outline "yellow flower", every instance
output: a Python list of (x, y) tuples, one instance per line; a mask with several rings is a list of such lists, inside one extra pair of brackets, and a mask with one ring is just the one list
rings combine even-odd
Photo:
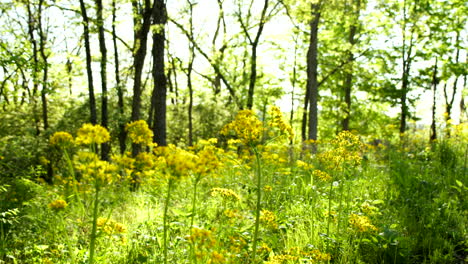
[(101, 144), (109, 141), (110, 139), (110, 135), (106, 128), (103, 127), (99, 125), (85, 124), (78, 130), (76, 140), (77, 144), (87, 145), (94, 144)]
[(323, 171), (319, 170), (314, 170), (312, 173), (312, 175), (319, 178), (320, 180), (325, 181), (330, 181), (332, 178), (329, 174)]
[(141, 144), (146, 146), (150, 146), (153, 145), (153, 133), (149, 128), (147, 123), (143, 120), (139, 120), (128, 124), (126, 127), (126, 131), (128, 132), (128, 135), (132, 142), (136, 144)]
[(378, 230), (370, 221), (368, 217), (355, 214), (351, 214), (349, 218), (349, 223), (356, 231), (361, 232), (376, 231)]
[(204, 247), (207, 248), (212, 248), (216, 243), (216, 241), (213, 236), (212, 231), (198, 228), (192, 228), (191, 233), (191, 234), (188, 239), (189, 239), (191, 243), (197, 244), (197, 247), (200, 248)]
[(296, 160), (296, 165), (300, 168), (307, 170), (313, 168), (313, 165), (307, 163), (301, 160)]
[(121, 223), (119, 223), (111, 219), (99, 217), (96, 221), (98, 221), (96, 223), (97, 227), (101, 229), (104, 232), (108, 234), (120, 234), (125, 233), (127, 232), (127, 228)]
[(269, 185), (265, 185), (263, 188), (264, 191), (266, 192), (270, 192), (274, 189)]
[(106, 161), (100, 160), (96, 153), (88, 152), (78, 152), (74, 157), (74, 166), (78, 171), (82, 173), (83, 179), (87, 180), (91, 182), (97, 181), (97, 183), (102, 184), (109, 184), (113, 182), (116, 177), (119, 176), (115, 173), (117, 170), (117, 166)]
[(226, 261), (224, 255), (221, 254), (216, 251), (213, 251), (210, 256), (210, 261), (209, 259), (208, 264), (222, 264), (226, 263)]
[(263, 209), (261, 212), (260, 217), (260, 221), (264, 223), (269, 227), (273, 229), (275, 229), (279, 226), (278, 225), (276, 222), (276, 217), (274, 213), (268, 210)]
[(197, 156), (185, 150), (179, 148), (174, 145), (170, 144), (166, 147), (160, 147), (155, 150), (156, 154), (159, 155), (158, 162), (166, 174), (170, 176), (178, 178), (182, 176), (186, 176), (188, 173), (194, 169)]
[(50, 137), (49, 142), (52, 145), (62, 146), (66, 147), (65, 146), (73, 145), (74, 141), (72, 135), (66, 132), (56, 132)]
[(206, 175), (214, 172), (223, 165), (220, 159), (220, 156), (223, 152), (223, 150), (216, 147), (212, 145), (214, 143), (210, 143), (210, 140), (206, 141), (202, 141), (197, 144), (194, 148), (201, 147), (201, 148), (196, 154), (194, 161), (194, 166), (193, 171), (198, 174), (202, 175)]
[(222, 198), (234, 201), (238, 201), (240, 200), (240, 196), (232, 190), (231, 189), (221, 188), (212, 188), (210, 192), (211, 192), (211, 196), (215, 197), (216, 196), (221, 196)]
[(245, 144), (259, 144), (264, 131), (263, 123), (258, 119), (252, 110), (242, 110), (237, 113), (235, 120), (223, 127), (220, 134), (228, 135), (232, 132)]
[(268, 261), (264, 262), (264, 264), (283, 264), (297, 261), (299, 258), (298, 256), (294, 256), (285, 254), (281, 255), (274, 255), (269, 257)]
[(59, 199), (57, 200), (56, 200), (48, 204), (48, 207), (55, 210), (60, 210), (66, 208), (68, 205), (66, 201)]
[(271, 128), (277, 128), (279, 131), (281, 135), (285, 135), (288, 136), (288, 139), (291, 140), (293, 139), (294, 135), (292, 128), (289, 124), (287, 124), (283, 117), (281, 110), (276, 106), (272, 106), (269, 112), (270, 116), (270, 120), (268, 124)]

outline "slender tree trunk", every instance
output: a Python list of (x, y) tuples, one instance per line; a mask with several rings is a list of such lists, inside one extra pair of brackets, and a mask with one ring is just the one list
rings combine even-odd
[[(447, 85), (444, 86), (444, 91), (443, 89), (445, 99), (446, 107), (446, 124), (447, 128), (449, 125), (449, 121), (451, 118), (452, 110), (454, 102), (455, 97), (458, 89), (458, 84), (459, 76), (458, 74), (455, 78), (454, 82), (451, 96), (449, 97), (447, 89)], [(455, 62), (457, 65), (459, 62), (460, 53), (460, 49), (458, 46), (457, 48)], [(457, 32), (456, 39), (456, 44), (459, 44), (460, 40), (460, 32)], [(450, 130), (447, 130), (448, 136), (450, 136)]]
[(43, 65), (42, 88), (41, 92), (42, 110), (42, 115), (44, 130), (47, 130), (49, 127), (48, 116), (47, 93), (48, 85), (47, 87), (48, 77), (48, 58), (45, 51), (46, 36), (44, 33), (42, 21), (42, 8), (45, 0), (40, 0), (38, 6), (38, 23), (40, 46), (39, 44), (40, 49), (40, 53)]
[(124, 155), (126, 148), (126, 136), (124, 116), (125, 115), (124, 106), (124, 88), (121, 83), (120, 76), (120, 72), (119, 55), (117, 43), (116, 24), (116, 1), (114, 0), (112, 2), (112, 37), (114, 49), (115, 78), (117, 91), (118, 101), (118, 106), (119, 116), (118, 120), (119, 128), (119, 132), (118, 136), (120, 149), (120, 153)]
[(320, 2), (311, 4), (311, 11), (312, 19), (310, 22), (310, 41), (308, 50), (307, 55), (307, 90), (309, 91), (310, 99), (310, 104), (308, 130), (308, 140), (317, 140), (318, 124), (318, 83), (317, 79), (318, 65), (318, 27), (321, 13), (320, 12)]
[(94, 90), (93, 77), (92, 66), (91, 68), (92, 60), (90, 48), (89, 25), (89, 20), (84, 0), (80, 0), (80, 4), (81, 14), (83, 19), (84, 39), (85, 43), (86, 61), (86, 66), (88, 81), (89, 104), (90, 108), (90, 122), (93, 124), (97, 124), (97, 115), (95, 95)]
[(153, 33), (153, 45), (152, 49), (153, 61), (153, 71), (152, 71), (154, 82), (153, 98), (154, 102), (154, 115), (153, 124), (154, 142), (161, 146), (167, 146), (166, 136), (166, 104), (167, 82), (165, 72), (165, 65), (164, 61), (165, 57), (165, 25), (167, 21), (166, 6), (164, 0), (156, 0), (155, 3), (154, 24), (160, 28)]
[(308, 86), (307, 84), (306, 91), (304, 101), (303, 111), (301, 129), (301, 136), (302, 142), (306, 141), (307, 139), (308, 115), (308, 110), (310, 99), (310, 91)]
[[(265, 0), (260, 19), (257, 34), (253, 42), (251, 41), (251, 53), (252, 51), (250, 66), (251, 66), (250, 71), (249, 85), (247, 103), (246, 105), (247, 109), (252, 109), (254, 100), (254, 93), (257, 77), (257, 50), (260, 38), (264, 28), (266, 22), (265, 19), (268, 8), (269, 1)], [(244, 30), (247, 35), (247, 31), (245, 28)], [(247, 37), (251, 40), (249, 36)]]
[(433, 76), (432, 80), (433, 92), (433, 99), (432, 116), (431, 131), (430, 138), (430, 142), (432, 142), (436, 140), (437, 139), (436, 122), (436, 96), (438, 80), (437, 77), (437, 63), (438, 59), (436, 56), (436, 61), (434, 65)]
[(34, 16), (32, 12), (31, 4), (28, 0), (27, 4), (28, 22), (28, 32), (32, 46), (33, 58), (32, 76), (33, 86), (32, 93), (30, 93), (30, 97), (32, 105), (33, 111), (33, 116), (35, 124), (36, 131), (36, 135), (40, 135), (40, 122), (39, 118), (37, 114), (37, 103), (36, 98), (39, 87), (38, 72), (39, 74), (39, 65), (38, 52), (37, 41), (34, 34), (35, 29), (36, 25), (35, 24), (35, 20)]
[[(344, 87), (346, 108), (345, 111), (345, 116), (342, 122), (342, 130), (346, 131), (350, 129), (349, 126), (351, 115), (351, 105), (352, 101), (351, 100), (353, 73), (353, 67), (354, 55), (351, 49), (348, 53), (348, 59), (350, 63), (348, 71), (346, 71), (345, 76), (345, 83)], [(360, 0), (356, 0), (356, 7), (352, 6), (351, 9), (353, 10), (351, 15), (352, 20), (349, 31), (349, 35), (348, 42), (352, 48), (358, 42), (355, 38), (357, 31), (357, 27), (358, 27), (361, 4)], [(354, 1), (351, 2), (354, 4)], [(353, 9), (357, 9), (354, 11)]]
[[(155, 3), (151, 6), (149, 1), (145, 1), (145, 5), (143, 11), (139, 13), (140, 6), (137, 0), (132, 0), (134, 20), (134, 60), (133, 64), (134, 72), (133, 98), (132, 105), (131, 120), (136, 121), (141, 119), (141, 105), (142, 83), (142, 75), (146, 54), (148, 33), (150, 28), (152, 15), (153, 17)], [(132, 144), (132, 155), (135, 156), (141, 151), (141, 146), (138, 144)]]
[[(462, 89), (461, 93), (460, 106), (460, 113), (459, 122), (461, 123), (465, 121), (466, 119), (464, 118), (468, 117), (467, 111), (465, 103), (465, 100), (463, 95), (464, 93), (464, 89), (466, 89), (467, 85), (467, 75), (464, 75), (464, 80)], [(467, 59), (468, 61), (468, 58)]]
[[(102, 89), (101, 102), (101, 124), (104, 128), (108, 129), (108, 102), (107, 79), (107, 49), (105, 41), (104, 28), (103, 7), (102, 0), (95, 0), (96, 6), (97, 23), (98, 31), (99, 46), (101, 55), (100, 65), (101, 67), (100, 75), (101, 73), (101, 85)], [(105, 160), (109, 160), (110, 147), (109, 143), (102, 143), (101, 146), (101, 159)]]
[(400, 130), (399, 128), (400, 136), (404, 134), (407, 128), (407, 122), (406, 122), (408, 114), (407, 96), (409, 91), (409, 81), (411, 65), (414, 36), (414, 24), (410, 35), (409, 43), (407, 43), (406, 29), (408, 22), (407, 11), (406, 0), (404, 1), (403, 20), (403, 27), (402, 31), (403, 35), (402, 56), (402, 82), (400, 100), (401, 107), (400, 122)]

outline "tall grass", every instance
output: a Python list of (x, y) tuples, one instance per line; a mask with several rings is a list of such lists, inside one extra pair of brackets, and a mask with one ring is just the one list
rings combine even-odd
[[(113, 165), (112, 177), (99, 178), (100, 189), (93, 189), (93, 183), (80, 166), (86, 161), (77, 158), (78, 152), (70, 152), (70, 167), (56, 167), (57, 176), (53, 185), (33, 181), (17, 180), (2, 186), (0, 214), (1, 240), (0, 263), (265, 263), (462, 263), (467, 261), (468, 239), (468, 208), (467, 145), (459, 143), (464, 134), (452, 134), (450, 138), (430, 144), (415, 138), (408, 138), (404, 145), (368, 146), (355, 148), (345, 144), (343, 134), (328, 142), (318, 142), (318, 154), (303, 152), (300, 146), (294, 147), (294, 156), (303, 158), (293, 160), (287, 140), (256, 145), (256, 151), (252, 151), (241, 142), (231, 140), (230, 147), (221, 149), (222, 141), (210, 143), (210, 150), (216, 150), (217, 166), (201, 177), (196, 167), (206, 167), (208, 163), (200, 163), (201, 149), (183, 150), (173, 147), (163, 151), (157, 148), (137, 157), (115, 156), (109, 164)], [(69, 187), (64, 181), (67, 175), (74, 175), (77, 195), (72, 198), (64, 197)], [(131, 192), (134, 180), (133, 174), (138, 174), (140, 189)], [(58, 201), (64, 199), (66, 205)]]

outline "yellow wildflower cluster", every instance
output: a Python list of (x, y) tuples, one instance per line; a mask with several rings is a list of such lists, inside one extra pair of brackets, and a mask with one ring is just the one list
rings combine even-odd
[(215, 246), (216, 245), (216, 241), (214, 237), (213, 236), (212, 231), (193, 227), (191, 231), (192, 231), (191, 234), (188, 239), (192, 243), (197, 244), (198, 249), (203, 248), (211, 248)]
[(349, 223), (356, 231), (361, 232), (376, 231), (378, 230), (370, 221), (368, 217), (355, 214), (351, 214), (349, 218)]
[(218, 148), (213, 145), (217, 143), (217, 139), (210, 139), (208, 140), (201, 140), (195, 147), (200, 149), (196, 155), (194, 167), (193, 171), (198, 174), (202, 175), (206, 175), (212, 173), (222, 166), (222, 163), (220, 157), (224, 150)]
[(50, 144), (54, 146), (58, 146), (65, 147), (70, 146), (74, 144), (74, 140), (72, 135), (66, 132), (56, 132), (50, 137), (49, 142)]
[(263, 191), (266, 192), (271, 192), (273, 190), (272, 186), (268, 185), (266, 185), (263, 187)]
[(186, 175), (194, 169), (195, 163), (196, 155), (180, 148), (179, 148), (174, 145), (170, 144), (166, 147), (160, 147), (156, 149), (156, 153), (158, 157), (158, 163), (169, 177), (174, 177), (178, 178)]
[(59, 210), (66, 208), (68, 205), (66, 201), (61, 199), (57, 199), (59, 200), (56, 200), (48, 204), (48, 206), (50, 209)]
[(207, 264), (222, 264), (226, 263), (226, 259), (225, 259), (224, 255), (216, 251), (212, 251), (210, 255), (210, 259), (208, 260)]
[(331, 150), (323, 152), (317, 155), (317, 157), (328, 169), (341, 171), (344, 167), (343, 164), (348, 164), (352, 166), (360, 164), (362, 159), (361, 155), (361, 151), (364, 147), (364, 145), (357, 136), (348, 131), (343, 131), (335, 137), (335, 139), (331, 141), (333, 147)]
[(145, 146), (152, 146), (153, 144), (153, 133), (149, 128), (147, 123), (143, 120), (139, 120), (131, 123), (127, 124), (126, 129), (128, 135), (132, 142), (133, 143), (137, 144), (141, 144)]
[(296, 160), (296, 163), (297, 167), (301, 168), (305, 170), (308, 170), (313, 168), (313, 165), (305, 162), (301, 160)]
[(135, 168), (135, 159), (132, 158), (130, 153), (127, 153), (123, 155), (115, 154), (117, 155), (112, 155), (111, 159), (118, 167), (121, 171), (121, 173), (127, 176), (131, 175), (133, 171)]
[(264, 264), (283, 264), (291, 262), (294, 262), (300, 259), (298, 258), (300, 257), (291, 255), (284, 254), (282, 255), (274, 255), (269, 257), (268, 261), (264, 262)]
[(122, 224), (110, 219), (99, 217), (97, 220), (97, 227), (101, 229), (104, 232), (108, 234), (120, 234), (125, 233), (127, 232), (127, 228)]
[(110, 135), (106, 128), (103, 127), (99, 125), (94, 125), (87, 123), (89, 124), (84, 124), (77, 132), (76, 143), (79, 144), (83, 145), (100, 144), (110, 141)]
[(240, 196), (232, 190), (231, 189), (221, 188), (212, 188), (210, 192), (212, 197), (221, 196), (223, 199), (235, 201), (239, 201), (240, 200)]
[(268, 125), (272, 128), (277, 128), (279, 131), (281, 135), (285, 135), (288, 136), (288, 139), (291, 140), (293, 139), (294, 135), (292, 128), (289, 124), (287, 124), (283, 117), (281, 110), (276, 106), (272, 106), (270, 109), (269, 113), (270, 117), (270, 122), (269, 120)]
[(309, 250), (304, 250), (298, 247), (293, 247), (284, 252), (284, 254), (270, 257), (268, 262), (264, 262), (271, 264), (289, 263), (293, 262), (296, 263), (299, 259), (305, 263), (312, 263), (329, 262), (331, 259), (331, 255), (327, 253), (322, 252), (317, 249)]
[(274, 229), (277, 229), (278, 225), (276, 221), (276, 217), (274, 213), (268, 210), (263, 209), (261, 212), (260, 217), (260, 222), (264, 223), (267, 227)]
[(236, 209), (227, 209), (224, 211), (224, 215), (228, 217), (229, 218), (241, 218), (240, 214), (239, 216), (239, 211)]
[(260, 143), (264, 130), (263, 124), (256, 116), (252, 110), (242, 110), (237, 113), (235, 120), (223, 127), (221, 134), (225, 135), (229, 135), (233, 131), (238, 138), (245, 144), (256, 144)]
[(314, 170), (312, 173), (312, 175), (320, 179), (321, 180), (327, 182), (325, 181), (330, 181), (332, 178), (329, 174), (323, 171), (319, 170)]
[(234, 253), (238, 253), (240, 252), (247, 247), (247, 243), (243, 237), (239, 236), (230, 236), (229, 239), (229, 250)]
[(309, 252), (306, 252), (305, 255), (311, 256), (313, 260), (320, 262), (327, 262), (331, 260), (331, 255), (327, 253), (321, 252), (320, 250), (316, 249), (313, 250)]
[(362, 204), (361, 203), (361, 208), (362, 212), (366, 213), (368, 215), (374, 215), (379, 214), (379, 208), (376, 207), (372, 205), (368, 202), (367, 201)]
[(77, 171), (81, 172), (83, 179), (100, 184), (110, 184), (115, 180), (116, 176), (117, 166), (106, 161), (100, 160), (96, 154), (91, 152), (78, 152), (74, 159), (74, 165)]

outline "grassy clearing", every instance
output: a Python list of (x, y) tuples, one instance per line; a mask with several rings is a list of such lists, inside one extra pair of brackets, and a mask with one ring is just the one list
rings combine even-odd
[(465, 263), (468, 259), (468, 224), (467, 132), (461, 130), (450, 138), (430, 145), (417, 138), (405, 138), (403, 143), (374, 146), (362, 144), (362, 140), (351, 134), (341, 134), (331, 141), (314, 143), (318, 150), (315, 154), (300, 146), (289, 146), (286, 130), (278, 124), (263, 128), (242, 124), (251, 131), (241, 135), (234, 122), (222, 140), (201, 141), (195, 147), (184, 150), (173, 146), (166, 148), (156, 147), (140, 138), (146, 150), (136, 157), (116, 156), (109, 162), (102, 161), (92, 153), (99, 141), (88, 141), (81, 145), (60, 143), (56, 149), (60, 154), (52, 161), (56, 176), (53, 185), (42, 183), (34, 176), (5, 181), (1, 186), (0, 243), (0, 263), (283, 263)]

